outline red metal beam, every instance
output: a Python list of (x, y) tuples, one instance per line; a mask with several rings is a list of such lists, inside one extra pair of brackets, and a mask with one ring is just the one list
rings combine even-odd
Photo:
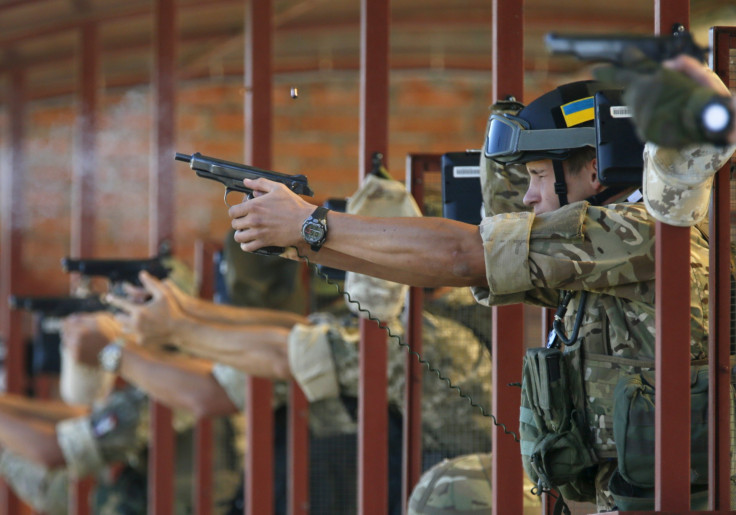
[[(154, 131), (155, 141), (152, 147), (153, 159), (149, 184), (149, 211), (150, 215), (149, 244), (151, 254), (157, 254), (164, 241), (173, 247), (174, 221), (174, 191), (173, 184), (175, 108), (176, 17), (177, 9), (175, 0), (157, 0), (155, 6), (155, 38), (153, 80), (155, 115)], [(148, 486), (148, 513), (155, 515), (173, 515), (175, 460), (175, 433), (172, 427), (172, 414), (169, 408), (158, 403), (151, 402), (151, 439), (149, 443)]]
[[(709, 382), (709, 412), (709, 488), (710, 510), (725, 510), (730, 508), (730, 459), (731, 443), (729, 407), (732, 401), (730, 390), (730, 339), (731, 307), (730, 238), (730, 195), (729, 168), (728, 164), (716, 174), (710, 217), (710, 240), (711, 244), (710, 263), (710, 300), (709, 357), (710, 361)], [(713, 27), (711, 31), (712, 67), (728, 87), (736, 87), (736, 76), (731, 77), (730, 60), (730, 49), (736, 49), (736, 29), (732, 27)]]
[[(656, 346), (655, 358), (657, 395), (655, 415), (656, 438), (655, 447), (655, 506), (657, 510), (687, 511), (690, 507), (690, 380), (690, 273), (690, 229), (685, 227), (675, 227), (657, 221), (655, 250), (656, 282), (655, 290)], [(655, 0), (655, 23), (654, 32), (658, 34), (670, 34), (674, 23), (680, 23), (687, 27), (689, 23), (689, 0)], [(667, 420), (676, 420), (678, 424), (666, 424)], [(677, 448), (677, 453), (667, 452)]]
[[(524, 347), (524, 313), (522, 305), (493, 307), (492, 374), (493, 412), (499, 422), (505, 425), (508, 430), (518, 434), (519, 395), (506, 385), (520, 382)], [(519, 100), (523, 100), (523, 30), (523, 0), (493, 0), (493, 44), (492, 88), (493, 96), (492, 101), (513, 97)], [(493, 462), (492, 486), (494, 492), (503, 492), (503, 495), (493, 495), (493, 513), (523, 513), (523, 473), (521, 464), (519, 444), (500, 426), (494, 424), (492, 432)]]
[[(213, 420), (209, 418), (202, 418), (197, 421), (194, 431), (194, 477), (193, 500), (194, 512), (198, 515), (211, 515), (214, 506), (213, 489)], [(197, 280), (199, 298), (212, 300), (215, 292), (214, 253), (222, 247), (214, 243), (197, 240), (195, 244), (194, 255), (194, 267)]]
[(308, 426), (309, 404), (304, 394), (296, 381), (290, 382), (289, 401), (288, 426), (288, 476), (287, 480), (288, 490), (288, 514), (293, 515), (309, 514), (309, 431)]
[[(245, 162), (268, 170), (271, 166), (272, 142), (272, 100), (271, 96), (272, 78), (272, 0), (247, 0), (245, 18)], [(245, 509), (248, 514), (272, 513), (274, 508), (273, 489), (273, 434), (274, 426), (271, 402), (273, 389), (271, 381), (252, 377), (248, 380), (247, 400), (247, 433), (248, 442), (246, 460)]]
[[(360, 362), (358, 460), (359, 465), (358, 484), (358, 507), (360, 515), (368, 515), (385, 512), (388, 504), (388, 414), (387, 391), (387, 351), (386, 334), (373, 322), (361, 318), (360, 329)], [(389, 25), (390, 13), (388, 0), (361, 0), (361, 55), (359, 159), (359, 171), (361, 180), (371, 169), (371, 158), (374, 152), (380, 152), (386, 158), (388, 146), (388, 89)]]
[(195, 427), (194, 456), (194, 477), (193, 500), (194, 512), (198, 515), (211, 515), (213, 508), (213, 450), (213, 419), (209, 418), (203, 418), (198, 420)]
[(88, 515), (92, 514), (91, 505), (91, 496), (94, 490), (95, 483), (94, 478), (90, 477), (85, 478), (75, 479), (71, 485), (70, 483), (69, 498), (69, 513), (72, 515)]
[(97, 122), (97, 101), (100, 84), (99, 75), (100, 56), (99, 45), (99, 33), (97, 25), (91, 23), (81, 26), (79, 49), (81, 53), (78, 92), (77, 134), (72, 182), (71, 225), (71, 252), (74, 257), (90, 257), (94, 255), (94, 230), (96, 218), (94, 197), (95, 181), (95, 172), (97, 168), (96, 136)]
[[(406, 377), (405, 381), (402, 456), (402, 502), (405, 513), (409, 496), (422, 475), (422, 409), (421, 404), (424, 367), (413, 353), (406, 353)], [(416, 154), (407, 156), (406, 177), (407, 187), (420, 207), (424, 205), (425, 171), (441, 171), (441, 154)], [(406, 342), (412, 350), (421, 355), (423, 351), (423, 335), (422, 330), (423, 314), (423, 289), (411, 287), (407, 308), (409, 312), (406, 337)]]
[[(96, 161), (97, 93), (100, 85), (99, 76), (99, 36), (98, 27), (93, 23), (85, 23), (80, 28), (79, 48), (81, 52), (78, 90), (78, 107), (76, 131), (76, 142), (72, 180), (70, 247), (72, 255), (79, 257), (92, 257), (94, 253), (94, 239), (96, 218), (94, 196), (94, 176), (97, 165)], [(90, 478), (70, 478), (69, 489), (69, 513), (76, 515), (87, 515), (91, 513), (90, 495), (94, 487), (94, 480)], [(78, 274), (73, 274), (72, 280), (73, 288), (77, 286), (74, 282), (78, 278)]]
[[(20, 394), (24, 392), (26, 380), (25, 374), (26, 366), (20, 311), (10, 309), (8, 302), (9, 295), (21, 293), (23, 284), (22, 261), (22, 216), (24, 208), (24, 188), (25, 164), (24, 137), (26, 100), (24, 96), (26, 85), (26, 78), (23, 69), (17, 68), (11, 72), (8, 82), (8, 93), (9, 101), (7, 105), (9, 126), (7, 132), (6, 152), (9, 158), (0, 171), (0, 206), (3, 222), (0, 226), (0, 303), (0, 334), (8, 351), (5, 359), (6, 381), (6, 392)], [(0, 494), (0, 506), (7, 514), (20, 512), (22, 504), (9, 488), (3, 484)]]

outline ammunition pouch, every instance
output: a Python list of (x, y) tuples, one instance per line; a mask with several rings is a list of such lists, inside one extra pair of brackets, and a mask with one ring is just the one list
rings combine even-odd
[[(613, 429), (619, 467), (610, 480), (609, 487), (619, 510), (654, 510), (655, 458), (655, 384), (654, 371), (626, 375), (619, 380), (614, 392), (614, 416)], [(692, 492), (691, 509), (706, 509), (708, 476), (708, 366), (694, 366), (691, 370), (691, 455), (690, 459)]]
[(579, 349), (563, 353), (559, 349), (536, 348), (528, 350), (524, 359), (520, 416), (520, 433), (522, 462), (527, 475), (537, 486), (537, 493), (555, 488), (566, 500), (595, 502), (595, 466), (598, 460), (592, 448), (583, 403), (584, 397), (579, 366)]

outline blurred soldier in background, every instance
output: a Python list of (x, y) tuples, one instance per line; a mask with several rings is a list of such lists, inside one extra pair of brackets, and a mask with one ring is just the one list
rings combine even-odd
[[(328, 312), (316, 313), (289, 328), (270, 323), (264, 314), (262, 326), (212, 324), (202, 313), (188, 310), (189, 300), (167, 281), (159, 281), (144, 273), (140, 277), (153, 298), (149, 303), (140, 306), (118, 298), (110, 301), (128, 314), (120, 318), (140, 339), (142, 345), (163, 341), (171, 342), (184, 351), (231, 365), (251, 374), (279, 379), (296, 379), (310, 401), (310, 427), (314, 446), (324, 445), (331, 439), (344, 439), (354, 455), (357, 427), (358, 367), (358, 321), (356, 304), (342, 302)], [(423, 321), (424, 357), (477, 402), (487, 405), (490, 401), (490, 358), (487, 347), (466, 327), (432, 310), (448, 313), (448, 305), (470, 306), (487, 313), (486, 308), (474, 304), (467, 290), (437, 291), (426, 305)], [(490, 448), (489, 421), (430, 372), (426, 372), (423, 382), (422, 406), (425, 465), (429, 466), (446, 457)], [(345, 286), (361, 306), (386, 322), (394, 334), (402, 334), (401, 314), (407, 287), (365, 276), (348, 275)], [(404, 382), (404, 352), (389, 337), (388, 387), (391, 433), (390, 461), (392, 473), (390, 492), (391, 514), (401, 511), (399, 477), (401, 456), (400, 437)], [(416, 216), (420, 212), (400, 182), (371, 177), (350, 201), (356, 210), (377, 209), (385, 215)], [(334, 499), (325, 505), (334, 513), (354, 513), (356, 495), (344, 495), (356, 491), (356, 463), (347, 463), (336, 468), (323, 460), (313, 460), (313, 466), (321, 468), (312, 474), (318, 484), (311, 489), (329, 487), (330, 493), (322, 493)], [(462, 436), (449, 429), (451, 425), (466, 426)]]

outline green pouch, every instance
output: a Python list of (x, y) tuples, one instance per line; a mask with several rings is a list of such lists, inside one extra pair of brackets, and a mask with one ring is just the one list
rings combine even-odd
[(557, 349), (535, 348), (527, 351), (524, 359), (520, 416), (520, 433), (522, 462), (527, 475), (542, 489), (558, 489), (569, 500), (590, 501), (595, 499), (595, 490), (589, 468), (596, 464), (595, 456), (583, 436), (584, 416), (573, 404), (569, 376), (568, 356)]
[[(637, 487), (625, 481), (617, 468), (609, 482), (609, 490), (619, 511), (653, 511), (655, 502), (654, 495), (655, 495), (654, 488), (643, 488)], [(708, 504), (708, 488), (705, 484), (692, 487), (690, 500), (691, 510), (707, 510)]]
[[(613, 428), (618, 460), (618, 472), (625, 482), (637, 488), (648, 489), (654, 487), (655, 449), (655, 393), (653, 373), (641, 373), (624, 376), (617, 384), (614, 393), (614, 417)], [(691, 482), (695, 485), (707, 485), (708, 479), (708, 372), (707, 367), (697, 367), (692, 370), (691, 379)]]

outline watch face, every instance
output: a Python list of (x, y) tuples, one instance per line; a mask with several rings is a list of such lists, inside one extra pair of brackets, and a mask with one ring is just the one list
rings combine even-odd
[(304, 224), (302, 233), (304, 238), (306, 242), (312, 244), (319, 243), (324, 236), (325, 232), (324, 227), (321, 223), (314, 221), (309, 221)]

